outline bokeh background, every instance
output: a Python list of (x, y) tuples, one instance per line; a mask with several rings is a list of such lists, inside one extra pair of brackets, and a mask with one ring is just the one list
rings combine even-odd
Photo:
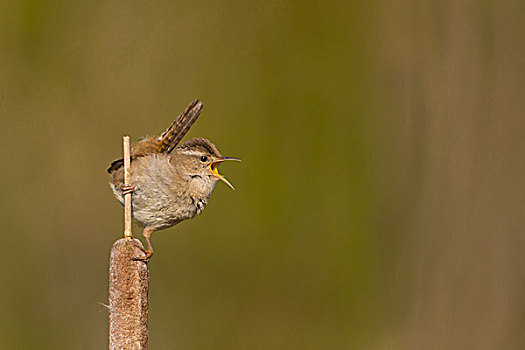
[(0, 349), (102, 349), (107, 347), (107, 298), (109, 249), (122, 233), (122, 209), (108, 189), (107, 165), (121, 155), (121, 136), (128, 133), (133, 139), (162, 132), (193, 98), (201, 98), (206, 108), (188, 135), (207, 137), (216, 143), (223, 154), (243, 158), (241, 164), (224, 164), (221, 170), (237, 188), (235, 192), (219, 183), (202, 216), (153, 235), (156, 253), (150, 264), (150, 349), (521, 349), (525, 347), (525, 184), (525, 7), (522, 1), (210, 1), (52, 1), (0, 1), (0, 230), (3, 238), (0, 259)]

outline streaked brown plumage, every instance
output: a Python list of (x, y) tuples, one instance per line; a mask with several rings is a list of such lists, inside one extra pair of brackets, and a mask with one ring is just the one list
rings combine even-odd
[[(158, 137), (151, 137), (141, 140), (132, 146), (132, 159), (149, 154), (162, 153), (170, 153), (177, 145), (189, 130), (202, 111), (203, 105), (198, 99), (194, 99), (186, 109), (170, 126), (167, 130)], [(109, 174), (113, 172), (124, 165), (123, 159), (115, 160), (108, 169)]]
[(143, 234), (147, 243), (146, 257), (140, 260), (148, 260), (154, 252), (149, 239), (152, 232), (170, 227), (184, 220), (192, 218), (203, 211), (207, 204), (212, 191), (217, 181), (221, 180), (233, 188), (229, 182), (217, 171), (217, 165), (226, 160), (239, 160), (231, 157), (223, 157), (212, 142), (203, 138), (195, 138), (185, 142), (177, 148), (178, 144), (198, 117), (202, 109), (202, 103), (196, 99), (188, 107), (161, 136), (144, 139), (133, 145), (131, 155), (131, 185), (127, 187), (123, 185), (123, 159), (116, 160), (110, 165), (108, 172), (113, 176), (110, 185), (116, 198), (123, 204), (123, 193), (132, 192), (132, 216), (144, 226)]

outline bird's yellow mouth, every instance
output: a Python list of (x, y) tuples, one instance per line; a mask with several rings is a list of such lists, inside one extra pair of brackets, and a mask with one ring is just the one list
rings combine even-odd
[(224, 182), (231, 188), (234, 190), (236, 190), (234, 188), (228, 180), (218, 172), (218, 165), (226, 160), (224, 159), (220, 159), (222, 160), (215, 161), (210, 164), (210, 169), (213, 175), (215, 176)]
[(218, 165), (223, 162), (227, 160), (231, 160), (240, 161), (240, 159), (232, 157), (223, 157), (223, 158), (213, 162), (210, 165), (210, 169), (213, 175), (214, 176), (215, 176), (224, 182), (231, 188), (235, 191), (235, 189), (227, 179), (218, 172)]

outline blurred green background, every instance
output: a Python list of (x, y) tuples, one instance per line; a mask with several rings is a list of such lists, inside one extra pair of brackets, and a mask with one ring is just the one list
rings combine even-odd
[(225, 155), (243, 158), (242, 164), (223, 164), (221, 171), (237, 187), (235, 192), (219, 183), (202, 216), (152, 235), (156, 253), (150, 264), (150, 349), (522, 349), (525, 345), (525, 260), (524, 256), (525, 162), (525, 8), (522, 1), (251, 1), (156, 1), (26, 1), (0, 1), (0, 161), (0, 226), (3, 248), (0, 258), (0, 349), (106, 349), (109, 314), (98, 302), (107, 303), (108, 258), (111, 244), (122, 235), (122, 209), (109, 191), (107, 165), (121, 155), (121, 136), (128, 133), (133, 139), (162, 132), (194, 97), (206, 104), (201, 116), (188, 135), (210, 138)]

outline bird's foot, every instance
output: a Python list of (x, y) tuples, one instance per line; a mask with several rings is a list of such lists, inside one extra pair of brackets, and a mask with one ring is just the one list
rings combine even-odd
[(120, 187), (121, 191), (122, 189), (122, 194), (124, 195), (133, 193), (136, 189), (136, 186), (132, 185), (126, 185), (122, 184)]
[(140, 247), (138, 248), (143, 251), (145, 254), (145, 256), (141, 257), (137, 257), (132, 259), (135, 261), (141, 261), (148, 262), (150, 258), (151, 258), (153, 254), (153, 250), (151, 248), (151, 250)]

